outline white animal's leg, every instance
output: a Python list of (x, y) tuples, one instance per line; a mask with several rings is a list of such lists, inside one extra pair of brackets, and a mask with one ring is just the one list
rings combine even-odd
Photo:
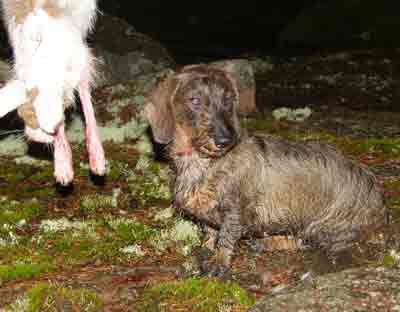
[(8, 113), (14, 110), (27, 101), (25, 85), (22, 81), (17, 80), (13, 80), (8, 82), (4, 87), (0, 89), (0, 118), (4, 116)]
[(49, 83), (49, 87), (39, 89), (39, 93), (36, 98), (33, 105), (34, 105), (40, 128), (45, 132), (49, 134), (55, 134), (60, 124), (63, 122), (64, 118), (63, 104), (62, 89)]
[(67, 185), (73, 180), (74, 174), (73, 169), (72, 154), (70, 145), (65, 134), (64, 123), (61, 123), (59, 127), (55, 136), (54, 143), (54, 165), (55, 169), (54, 173), (56, 181), (62, 185)]
[(81, 101), (85, 119), (86, 125), (86, 143), (89, 156), (89, 161), (90, 167), (93, 173), (97, 175), (104, 175), (106, 167), (105, 160), (104, 150), (101, 141), (96, 121), (90, 93), (90, 85), (89, 80), (90, 74), (88, 68), (85, 68), (82, 74), (81, 82), (80, 80), (79, 85), (79, 94)]

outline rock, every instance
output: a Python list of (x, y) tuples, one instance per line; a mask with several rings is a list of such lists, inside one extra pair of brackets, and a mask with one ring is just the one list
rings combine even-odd
[(252, 65), (255, 76), (259, 76), (264, 75), (268, 73), (273, 70), (275, 66), (273, 61), (271, 57), (269, 56), (265, 56), (261, 57), (253, 57), (249, 58), (249, 61)]
[(306, 312), (329, 311), (347, 312), (354, 311), (400, 311), (400, 294), (398, 290), (400, 286), (400, 281), (397, 277), (400, 272), (400, 268), (396, 268), (376, 267), (378, 268), (361, 268), (351, 269), (340, 272), (323, 275), (309, 281), (304, 282), (293, 289), (286, 289), (276, 293), (268, 295), (251, 308), (248, 312), (308, 311)]
[(175, 62), (164, 47), (160, 43), (146, 35), (136, 32), (132, 26), (122, 19), (105, 14), (99, 17), (96, 25), (95, 32), (91, 37), (92, 45), (94, 48), (95, 54), (99, 62), (99, 69), (100, 73), (97, 85), (101, 86), (124, 82), (135, 79), (140, 75), (157, 72), (164, 69), (175, 67)]
[(397, 14), (400, 10), (400, 4), (395, 1), (391, 2), (385, 1), (353, 1), (339, 0), (337, 1), (319, 1), (315, 4), (302, 10), (298, 16), (281, 31), (278, 39), (281, 46), (314, 47), (330, 47), (334, 48), (345, 47), (375, 47), (379, 48), (388, 46), (397, 47), (400, 42), (396, 31), (400, 26), (400, 21)]

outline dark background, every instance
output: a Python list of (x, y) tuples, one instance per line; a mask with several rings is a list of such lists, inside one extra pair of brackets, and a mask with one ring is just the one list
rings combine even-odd
[(101, 0), (98, 5), (102, 11), (124, 18), (140, 32), (150, 36), (164, 44), (178, 61), (189, 62), (202, 58), (215, 58), (237, 56), (245, 53), (292, 54), (307, 53), (322, 49), (347, 49), (371, 47), (385, 48), (399, 45), (398, 32), (400, 25), (400, 5), (398, 0), (330, 0), (320, 1), (316, 0), (244, 1), (208, 1), (164, 1), (158, 0), (136, 1), (113, 1)]
[[(400, 1), (396, 0), (299, 0), (259, 1), (249, 0), (245, 1), (205, 0), (200, 1), (124, 0), (115, 1), (99, 0), (99, 8), (101, 12), (122, 18), (132, 25), (136, 31), (151, 37), (164, 45), (178, 63), (190, 63), (203, 60), (241, 56), (249, 54), (286, 56), (310, 54), (316, 51), (333, 50), (347, 50), (371, 48), (383, 49), (400, 47)], [(0, 56), (11, 57), (11, 50), (7, 43), (7, 35), (0, 25)]]

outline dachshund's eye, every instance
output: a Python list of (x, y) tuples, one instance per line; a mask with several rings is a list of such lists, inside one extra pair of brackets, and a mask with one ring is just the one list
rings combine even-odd
[(201, 106), (201, 101), (200, 97), (197, 97), (193, 96), (193, 97), (188, 98), (190, 106), (193, 110), (199, 110)]

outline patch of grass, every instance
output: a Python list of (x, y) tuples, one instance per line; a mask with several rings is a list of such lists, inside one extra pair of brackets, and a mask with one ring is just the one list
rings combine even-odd
[(275, 122), (271, 119), (266, 117), (264, 118), (245, 118), (241, 120), (241, 126), (251, 131), (256, 131), (271, 132), (274, 130), (274, 126), (273, 122)]
[(394, 223), (399, 223), (400, 219), (400, 197), (393, 197), (388, 199), (387, 199), (385, 203), (387, 207), (391, 210), (391, 213), (393, 220)]
[[(8, 185), (2, 187), (1, 195), (5, 195), (11, 198), (19, 200), (37, 198), (39, 199), (44, 198), (48, 199), (50, 197), (54, 196), (55, 192), (54, 185), (45, 186), (42, 184), (54, 180), (53, 175), (53, 170), (52, 166), (42, 167), (39, 168), (28, 165), (21, 164), (17, 165), (11, 161), (3, 160), (3, 165), (0, 169), (0, 177), (9, 183)], [(19, 183), (23, 183), (23, 187), (15, 187)], [(39, 182), (43, 185), (32, 185)]]
[(45, 167), (41, 167), (37, 172), (37, 173), (31, 176), (30, 179), (30, 180), (35, 181), (40, 181), (38, 182), (44, 181), (47, 179), (53, 179), (54, 175), (53, 167), (49, 165), (50, 166)]
[(195, 278), (191, 278), (186, 280), (161, 283), (146, 290), (139, 300), (137, 305), (138, 311), (192, 311), (201, 312), (230, 311), (246, 311), (249, 307), (255, 303), (255, 299), (249, 295), (241, 287), (234, 283), (225, 283), (215, 280)]
[(25, 222), (29, 222), (33, 219), (41, 215), (43, 208), (41, 204), (35, 199), (29, 200), (30, 201), (21, 202), (13, 200), (9, 200), (6, 198), (0, 199), (0, 225), (7, 224), (15, 224), (20, 221), (25, 220)]
[[(118, 247), (115, 247), (115, 241), (107, 242), (105, 238), (98, 238), (85, 236), (85, 232), (80, 233), (68, 231), (61, 233), (51, 233), (41, 236), (37, 245), (37, 249), (46, 254), (52, 257), (59, 267), (84, 264), (98, 259), (109, 258), (110, 250), (117, 250)], [(118, 253), (114, 252), (111, 256), (115, 256)]]
[(104, 208), (116, 208), (118, 205), (118, 197), (120, 193), (120, 189), (114, 189), (112, 195), (99, 195), (101, 194), (88, 195), (84, 196), (81, 200), (81, 210), (88, 213), (92, 213)]
[(393, 209), (400, 209), (400, 197), (393, 197), (391, 198), (386, 201), (387, 206)]
[(0, 265), (0, 283), (5, 282), (12, 280), (19, 279), (27, 279), (35, 277), (43, 273), (50, 271), (54, 267), (49, 263), (44, 262), (40, 263), (19, 263), (7, 265)]
[(350, 142), (352, 143), (348, 145), (348, 149), (352, 154), (359, 155), (366, 153), (373, 153), (388, 157), (397, 156), (400, 154), (400, 139), (387, 138), (383, 139), (379, 139), (369, 138), (371, 139), (359, 140), (355, 140)]
[(31, 312), (47, 311), (51, 312), (62, 311), (75, 311), (96, 312), (102, 309), (104, 305), (103, 301), (99, 295), (94, 291), (82, 288), (78, 289), (73, 289), (69, 287), (63, 287), (54, 285), (47, 283), (40, 283), (29, 290), (25, 296), (19, 299), (13, 304), (6, 308), (6, 312), (18, 312), (22, 311)]
[(16, 188), (14, 183), (5, 193), (9, 195), (14, 198), (18, 198), (19, 200), (24, 199), (28, 200), (33, 198), (42, 199), (46, 199), (54, 197), (56, 193), (54, 186), (45, 186), (47, 187), (39, 186), (33, 186), (26, 184), (25, 184), (23, 188)]
[(118, 262), (133, 256), (121, 251), (129, 245), (144, 243), (152, 237), (156, 235), (157, 231), (135, 220), (126, 218), (118, 218), (110, 216), (101, 221), (70, 221), (64, 218), (57, 220), (43, 220), (39, 231), (35, 236), (32, 243), (33, 247), (31, 248), (52, 256), (55, 261), (59, 266), (70, 265), (78, 265), (95, 261), (110, 262)]
[(397, 176), (396, 178), (392, 178), (384, 181), (384, 188), (386, 189), (395, 190), (399, 190), (400, 192), (400, 179), (397, 179)]
[(56, 195), (56, 191), (54, 186), (52, 184), (51, 186), (45, 187), (26, 187), (21, 195), (24, 198), (31, 198), (46, 199), (54, 197)]
[(168, 248), (174, 247), (175, 250), (180, 254), (186, 256), (191, 254), (192, 250), (197, 247), (201, 245), (201, 236), (202, 234), (200, 228), (194, 223), (190, 221), (178, 218), (174, 218), (163, 224), (163, 228), (150, 242), (157, 252), (164, 252)]
[(130, 223), (121, 223), (115, 227), (115, 231), (119, 238), (127, 243), (139, 243), (144, 241), (150, 238), (156, 234), (155, 230), (142, 223), (136, 222)]
[(297, 140), (306, 141), (306, 140), (321, 141), (332, 144), (336, 144), (339, 143), (339, 139), (335, 136), (331, 134), (322, 132), (303, 133), (301, 132), (289, 132), (287, 136), (285, 136), (289, 139)]
[(13, 173), (9, 172), (7, 174), (3, 175), (2, 176), (10, 183), (15, 184), (22, 181), (26, 178), (25, 174), (22, 172), (17, 172)]
[(132, 196), (141, 204), (143, 205), (149, 202), (162, 201), (170, 201), (172, 197), (170, 189), (170, 175), (169, 168), (151, 160), (149, 157), (140, 157), (137, 163), (135, 170), (130, 171), (127, 179)]
[(107, 177), (108, 177), (112, 180), (116, 180), (122, 176), (124, 171), (126, 170), (127, 164), (118, 161), (112, 160), (109, 164), (109, 168), (107, 173)]
[(337, 137), (329, 133), (319, 132), (305, 133), (297, 131), (295, 132), (284, 132), (277, 134), (290, 140), (302, 141), (309, 140), (313, 140), (322, 141), (330, 144), (335, 145), (346, 153), (358, 156), (365, 154), (374, 154), (378, 157), (385, 158), (396, 157), (400, 155), (400, 139), (387, 138), (381, 139), (374, 138), (362, 139), (354, 139), (339, 137)]

